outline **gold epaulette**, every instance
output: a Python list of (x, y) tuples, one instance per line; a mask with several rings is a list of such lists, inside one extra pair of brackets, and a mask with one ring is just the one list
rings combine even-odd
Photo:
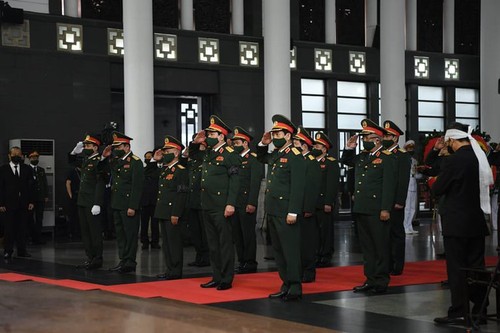
[(134, 155), (132, 155), (132, 158), (135, 160), (140, 160), (140, 158), (138, 156)]
[(393, 153), (387, 150), (383, 150), (382, 153), (384, 153), (386, 155), (390, 155)]
[(229, 152), (231, 153), (234, 152), (234, 149), (228, 146), (227, 145), (225, 149)]
[(403, 153), (406, 153), (406, 150), (402, 148), (398, 148), (399, 151)]
[(330, 161), (334, 161), (337, 160), (333, 157), (329, 156), (326, 158)]
[(315, 158), (310, 154), (308, 155), (307, 155), (310, 161), (311, 160), (315, 160)]
[(251, 152), (251, 154), (253, 157), (257, 157), (257, 154), (255, 152)]
[(177, 167), (182, 170), (186, 169), (185, 168), (183, 165), (179, 164), (178, 163)]
[(300, 155), (302, 153), (296, 148), (294, 147), (291, 149), (294, 154), (296, 155)]

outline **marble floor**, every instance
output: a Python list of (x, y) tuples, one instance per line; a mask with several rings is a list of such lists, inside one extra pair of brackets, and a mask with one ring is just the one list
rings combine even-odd
[[(104, 291), (79, 291), (32, 282), (13, 283), (0, 281), (0, 332), (150, 332), (320, 332), (327, 331), (362, 332), (464, 332), (466, 328), (459, 326), (436, 326), (432, 321), (434, 317), (445, 315), (449, 302), (449, 291), (440, 284), (432, 284), (390, 288), (386, 294), (368, 297), (348, 291), (305, 295), (301, 302), (285, 303), (278, 300), (260, 299), (212, 304), (203, 306), (164, 299), (142, 299), (112, 294)], [(10, 264), (0, 263), (0, 272), (15, 272), (51, 278), (64, 278), (109, 285), (114, 284), (156, 280), (155, 275), (165, 271), (161, 250), (138, 250), (137, 273), (120, 275), (105, 270), (118, 262), (115, 241), (105, 241), (104, 268), (91, 272), (74, 268), (83, 258), (82, 243), (58, 238), (40, 246), (32, 246), (28, 249), (33, 258), (15, 260)], [(354, 226), (348, 221), (336, 222), (335, 235), (335, 251), (332, 266), (361, 265), (362, 258)], [(406, 255), (407, 261), (433, 260), (441, 244), (431, 231), (431, 221), (423, 219), (417, 228), (420, 234), (407, 236)], [(186, 245), (184, 259), (184, 277), (210, 276), (210, 267), (199, 268), (187, 266), (194, 258), (194, 249)], [(275, 261), (262, 259), (267, 250), (260, 237), (258, 248), (259, 271), (276, 271)], [(487, 237), (487, 256), (497, 255), (497, 234)], [(481, 332), (500, 332), (500, 324), (490, 319), (487, 324), (480, 327)], [(488, 313), (495, 313), (495, 297), (492, 292)]]

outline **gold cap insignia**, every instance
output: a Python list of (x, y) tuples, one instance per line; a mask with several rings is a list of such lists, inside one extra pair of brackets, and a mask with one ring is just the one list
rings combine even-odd
[(273, 126), (277, 126), (278, 125), (278, 121), (275, 121), (273, 125)]
[(116, 133), (114, 134), (113, 135), (113, 139), (117, 139), (118, 137)]
[(316, 139), (320, 139), (321, 138), (321, 134), (317, 133), (319, 134), (316, 134)]
[(165, 143), (169, 143), (169, 138), (165, 138), (165, 142), (164, 140)]
[(236, 135), (239, 133), (238, 129), (235, 129), (234, 132), (235, 136)]
[(390, 123), (386, 122), (385, 124), (385, 128), (390, 128)]
[(215, 122), (215, 118), (212, 117), (210, 120), (210, 124), (214, 124)]
[(90, 139), (90, 135), (87, 135), (85, 138), (85, 140), (89, 140)]
[(367, 127), (367, 122), (365, 121), (362, 122), (362, 127)]

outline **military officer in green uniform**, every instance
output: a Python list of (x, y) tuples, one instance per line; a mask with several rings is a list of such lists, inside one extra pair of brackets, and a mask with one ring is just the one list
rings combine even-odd
[(185, 147), (180, 141), (171, 136), (167, 135), (164, 140), (164, 145), (162, 149), (155, 152), (154, 156), (154, 160), (162, 164), (162, 169), (159, 178), (159, 184), (156, 207), (154, 215), (160, 222), (163, 249), (166, 265), (166, 272), (158, 275), (157, 278), (170, 280), (182, 278), (183, 258), (183, 246), (181, 228), (181, 218), (185, 208), (189, 189), (188, 184), (188, 171), (183, 165), (179, 164), (179, 159), (182, 151)]
[(194, 140), (195, 143), (200, 143), (205, 140), (208, 148), (205, 152), (202, 168), (201, 193), (201, 201), (203, 216), (209, 249), (210, 260), (213, 272), (212, 280), (206, 283), (201, 284), (201, 288), (217, 288), (217, 290), (226, 290), (232, 288), (232, 283), (234, 276), (234, 247), (232, 233), (232, 218), (234, 214), (239, 187), (239, 167), (241, 163), (238, 155), (226, 142), (227, 135), (231, 132), (229, 127), (220, 119), (216, 116), (210, 116), (210, 126), (204, 131), (199, 132)]
[(399, 127), (391, 121), (388, 120), (383, 123), (384, 131), (385, 131), (382, 143), (385, 149), (391, 152), (395, 159), (396, 163), (396, 170), (394, 176), (396, 184), (395, 202), (391, 213), (390, 226), (391, 224), (390, 241), (391, 259), (389, 265), (389, 270), (391, 275), (401, 275), (403, 271), (405, 259), (405, 243), (406, 235), (404, 225), (404, 211), (408, 189), (411, 167), (411, 156), (405, 151), (399, 148), (398, 142), (400, 137), (403, 133)]
[(367, 118), (361, 122), (363, 129), (361, 133), (363, 137), (363, 150), (357, 156), (355, 149), (357, 145), (358, 136), (354, 135), (347, 142), (341, 162), (355, 168), (354, 206), (352, 210), (355, 214), (358, 227), (360, 244), (363, 252), (365, 281), (362, 285), (354, 287), (354, 292), (363, 292), (372, 295), (386, 292), (390, 280), (389, 267), (390, 214), (394, 204), (395, 184), (395, 161), (391, 153), (383, 149), (381, 141), (385, 130)]
[(110, 270), (117, 271), (121, 273), (133, 272), (136, 268), (136, 255), (138, 244), (138, 236), (140, 221), (140, 203), (144, 182), (144, 175), (143, 164), (140, 158), (132, 153), (130, 145), (131, 138), (119, 132), (113, 132), (113, 144), (107, 147), (103, 152), (103, 158), (109, 161), (109, 166), (111, 170), (112, 183), (111, 188), (111, 208), (113, 212), (120, 262)]
[(318, 249), (319, 237), (319, 230), (315, 210), (318, 199), (320, 184), (320, 171), (319, 166), (310, 150), (313, 144), (313, 140), (307, 130), (299, 125), (296, 133), (293, 137), (293, 144), (295, 148), (299, 150), (305, 159), (306, 165), (305, 178), (308, 180), (304, 190), (304, 198), (303, 213), (298, 215), (298, 221), (301, 231), (301, 253), (302, 275), (302, 282), (307, 283), (314, 282), (316, 275), (316, 257)]
[(243, 127), (236, 126), (233, 131), (232, 145), (234, 150), (241, 158), (241, 166), (239, 170), (240, 187), (236, 203), (236, 208), (233, 220), (233, 234), (239, 266), (235, 269), (237, 273), (253, 273), (257, 271), (256, 250), (256, 214), (260, 184), (263, 177), (263, 166), (256, 158), (256, 153), (250, 151), (249, 145), (253, 138)]
[[(292, 146), (292, 138), (296, 131), (296, 126), (288, 119), (280, 114), (272, 116), (273, 126), (271, 131), (264, 134), (257, 148), (257, 156), (258, 160), (269, 165), (267, 185), (265, 196), (265, 211), (267, 215), (267, 222), (272, 241), (272, 245), (282, 285), (279, 291), (269, 295), (269, 298), (280, 298), (286, 301), (290, 301), (300, 299), (302, 295), (302, 284), (300, 238), (300, 226), (297, 218), (303, 211), (306, 164), (301, 152)], [(268, 153), (268, 145), (272, 142), (276, 149)]]
[(35, 200), (33, 212), (34, 213), (31, 217), (31, 224), (30, 228), (32, 245), (40, 245), (45, 243), (42, 238), (43, 217), (45, 206), (49, 199), (47, 177), (44, 168), (39, 166), (39, 153), (36, 151), (32, 151), (28, 156), (33, 173), (35, 189), (34, 190), (34, 196)]
[(80, 186), (77, 201), (78, 213), (82, 239), (87, 259), (86, 261), (76, 267), (90, 270), (102, 267), (103, 261), (103, 244), (101, 220), (101, 208), (103, 205), (105, 185), (105, 176), (102, 169), (98, 166), (101, 159), (99, 152), (99, 148), (101, 144), (101, 139), (99, 134), (88, 134), (83, 141), (83, 154), (85, 157), (81, 168), (80, 181)]
[(328, 151), (333, 145), (328, 136), (321, 131), (315, 135), (314, 146), (312, 153), (319, 165), (321, 172), (320, 189), (318, 199), (316, 203), (316, 214), (320, 230), (320, 239), (318, 252), (317, 264), (319, 267), (330, 266), (334, 249), (334, 216), (335, 206), (337, 201), (340, 171), (338, 161), (333, 157), (328, 155)]

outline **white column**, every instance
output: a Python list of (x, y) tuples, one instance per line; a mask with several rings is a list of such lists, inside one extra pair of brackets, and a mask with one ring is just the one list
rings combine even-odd
[(380, 22), (380, 48), (381, 112), (382, 121), (387, 120), (391, 120), (399, 126), (403, 131), (406, 129), (405, 76), (405, 31), (404, 27), (405, 15), (405, 2), (400, 0), (384, 0), (380, 2), (380, 11), (381, 15)]
[(335, 44), (337, 41), (336, 17), (336, 0), (325, 0), (325, 42), (331, 44)]
[(244, 35), (244, 0), (232, 0), (232, 33), (235, 34), (240, 35)]
[(455, 0), (444, 0), (443, 5), (443, 53), (447, 53), (452, 54), (454, 53), (454, 44), (455, 36), (454, 32), (455, 16)]
[(147, 151), (154, 148), (154, 93), (153, 70), (153, 33), (152, 0), (123, 0), (124, 58), (124, 109), (125, 134), (133, 138), (131, 146), (136, 155), (141, 156)]
[(291, 95), (290, 80), (290, 0), (262, 0), (263, 24), (264, 48), (264, 57), (265, 61), (264, 72), (265, 123), (265, 130), (270, 130), (272, 126), (271, 116), (278, 113), (290, 118), (291, 110), (290, 93)]
[(193, 7), (193, 0), (181, 0), (181, 29), (186, 30), (194, 30), (194, 26)]
[(406, 0), (406, 50), (413, 51), (417, 51), (417, 0)]
[(80, 13), (79, 2), (78, 0), (64, 0), (64, 14), (65, 16), (76, 17), (80, 17)]
[(373, 41), (375, 35), (376, 29), (378, 23), (377, 18), (378, 7), (377, 4), (378, 0), (365, 0), (365, 47), (372, 47)]
[(480, 47), (480, 88), (481, 130), (490, 134), (492, 138), (492, 142), (500, 142), (500, 114), (499, 110), (500, 102), (500, 95), (498, 92), (498, 88), (500, 76), (500, 21), (498, 15), (500, 12), (500, 1), (496, 0), (481, 0)]

